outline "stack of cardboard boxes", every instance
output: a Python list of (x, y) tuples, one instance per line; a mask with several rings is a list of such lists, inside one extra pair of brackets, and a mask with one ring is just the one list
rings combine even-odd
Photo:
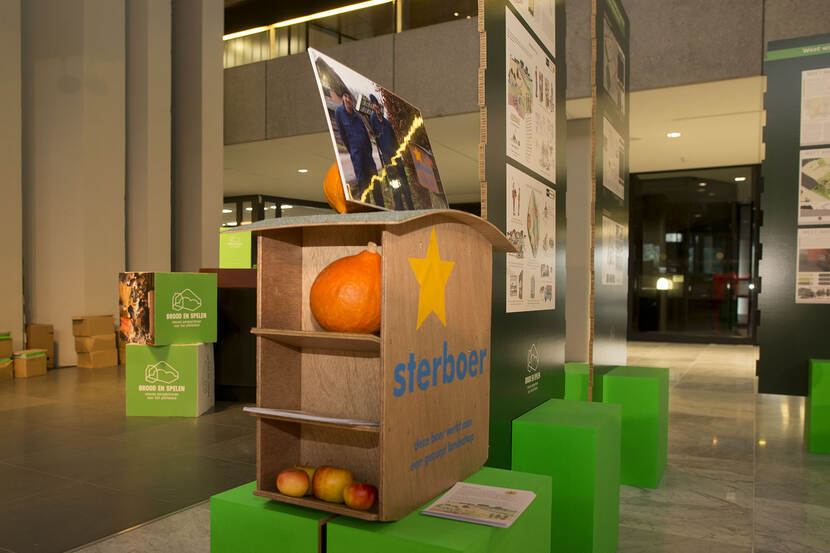
[(85, 316), (73, 317), (73, 334), (75, 338), (75, 348), (77, 355), (77, 367), (82, 368), (95, 368), (112, 367), (118, 365), (118, 354), (115, 341), (114, 323), (112, 315), (101, 315), (97, 316)]
[(47, 357), (46, 350), (42, 349), (29, 349), (20, 351), (14, 353), (14, 368), (15, 378), (25, 378), (44, 375), (47, 373)]
[(42, 349), (46, 351), (48, 369), (54, 368), (55, 364), (54, 355), (54, 330), (52, 325), (46, 324), (29, 324), (26, 329), (26, 343), (28, 348), (33, 349)]
[(217, 274), (180, 273), (128, 272), (119, 274), (120, 339), (126, 344), (126, 415), (131, 416), (199, 416), (214, 405), (214, 368), (213, 345), (217, 336)]
[(0, 381), (12, 379), (14, 377), (13, 370), (13, 360), (12, 362), (13, 348), (10, 331), (0, 331)]

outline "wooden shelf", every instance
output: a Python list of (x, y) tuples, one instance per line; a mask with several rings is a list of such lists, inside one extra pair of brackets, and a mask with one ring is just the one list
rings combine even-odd
[(341, 333), (321, 331), (309, 331), (257, 328), (252, 328), (252, 334), (287, 345), (300, 348), (312, 348), (360, 352), (374, 354), (379, 356), (381, 342), (379, 337), (372, 334), (363, 334)]
[(331, 417), (310, 413), (305, 411), (297, 410), (272, 409), (256, 407), (245, 407), (244, 411), (261, 418), (336, 428), (373, 433), (380, 433), (379, 423), (374, 421), (369, 421)]
[(379, 519), (377, 502), (369, 511), (363, 511), (350, 508), (343, 504), (339, 504), (322, 501), (311, 496), (306, 496), (301, 498), (289, 496), (274, 491), (256, 490), (252, 493), (257, 496), (304, 507), (320, 510), (370, 521), (378, 521)]

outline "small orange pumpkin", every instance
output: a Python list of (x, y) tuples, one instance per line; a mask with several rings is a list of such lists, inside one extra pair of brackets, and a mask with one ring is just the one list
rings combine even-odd
[(330, 206), (339, 213), (345, 213), (358, 211), (359, 207), (352, 204), (347, 204), (346, 201), (340, 174), (336, 161), (331, 166), (327, 172), (324, 181), (324, 194)]
[(358, 254), (338, 259), (327, 266), (318, 274), (310, 290), (310, 308), (316, 320), (324, 329), (336, 332), (359, 333), (371, 333), (379, 331), (381, 318), (381, 258), (374, 243), (369, 243), (367, 249)]

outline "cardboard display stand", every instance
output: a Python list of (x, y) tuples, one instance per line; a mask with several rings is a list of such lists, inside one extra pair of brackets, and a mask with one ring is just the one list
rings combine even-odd
[(24, 378), (45, 375), (47, 371), (46, 362), (46, 351), (38, 349), (21, 350), (14, 353), (14, 366), (15, 378)]
[(213, 344), (200, 344), (179, 344), (167, 346), (153, 346), (130, 344), (126, 346), (127, 355), (126, 372), (126, 416), (174, 416), (197, 417), (214, 406)]
[(125, 342), (133, 344), (164, 345), (190, 343), (215, 342), (217, 335), (217, 275), (209, 273), (128, 272), (119, 274), (119, 297), (120, 333)]
[[(258, 407), (280, 412), (258, 415), (257, 430), (258, 458), (256, 495), (369, 520), (397, 520), (479, 469), (488, 457), (491, 273), (493, 248), (512, 251), (512, 246), (494, 226), (470, 214), (451, 210), (406, 211), (289, 218), (252, 224), (245, 229), (258, 232), (258, 266), (257, 345)], [(321, 329), (309, 309), (309, 290), (318, 273), (334, 260), (363, 251), (370, 240), (380, 245), (382, 257), (382, 324), (380, 335), (331, 333)], [(309, 498), (292, 498), (276, 492), (276, 474), (294, 464), (311, 466), (332, 465), (349, 469), (357, 480), (378, 486), (378, 502), (370, 512)], [(311, 420), (318, 416), (328, 417), (327, 421)]]
[(29, 324), (26, 328), (26, 344), (28, 348), (45, 349), (47, 353), (47, 368), (54, 368), (54, 332), (53, 325), (47, 324)]

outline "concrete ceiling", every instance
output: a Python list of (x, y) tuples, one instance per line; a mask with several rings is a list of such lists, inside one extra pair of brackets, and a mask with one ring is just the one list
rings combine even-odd
[[(763, 156), (762, 133), (764, 76), (636, 92), (631, 94), (631, 138), (630, 169), (633, 173), (760, 163)], [(224, 146), (224, 195), (263, 194), (324, 202), (322, 180), (333, 160), (331, 140), (327, 132)], [(475, 113), (428, 119), (426, 125), (447, 195), (451, 202), (476, 202), (479, 198), (478, 168), (479, 114)], [(569, 119), (591, 117), (591, 98), (568, 100), (566, 110)], [(681, 132), (680, 138), (667, 138), (667, 132)], [(308, 169), (307, 173), (298, 173), (298, 169)]]

